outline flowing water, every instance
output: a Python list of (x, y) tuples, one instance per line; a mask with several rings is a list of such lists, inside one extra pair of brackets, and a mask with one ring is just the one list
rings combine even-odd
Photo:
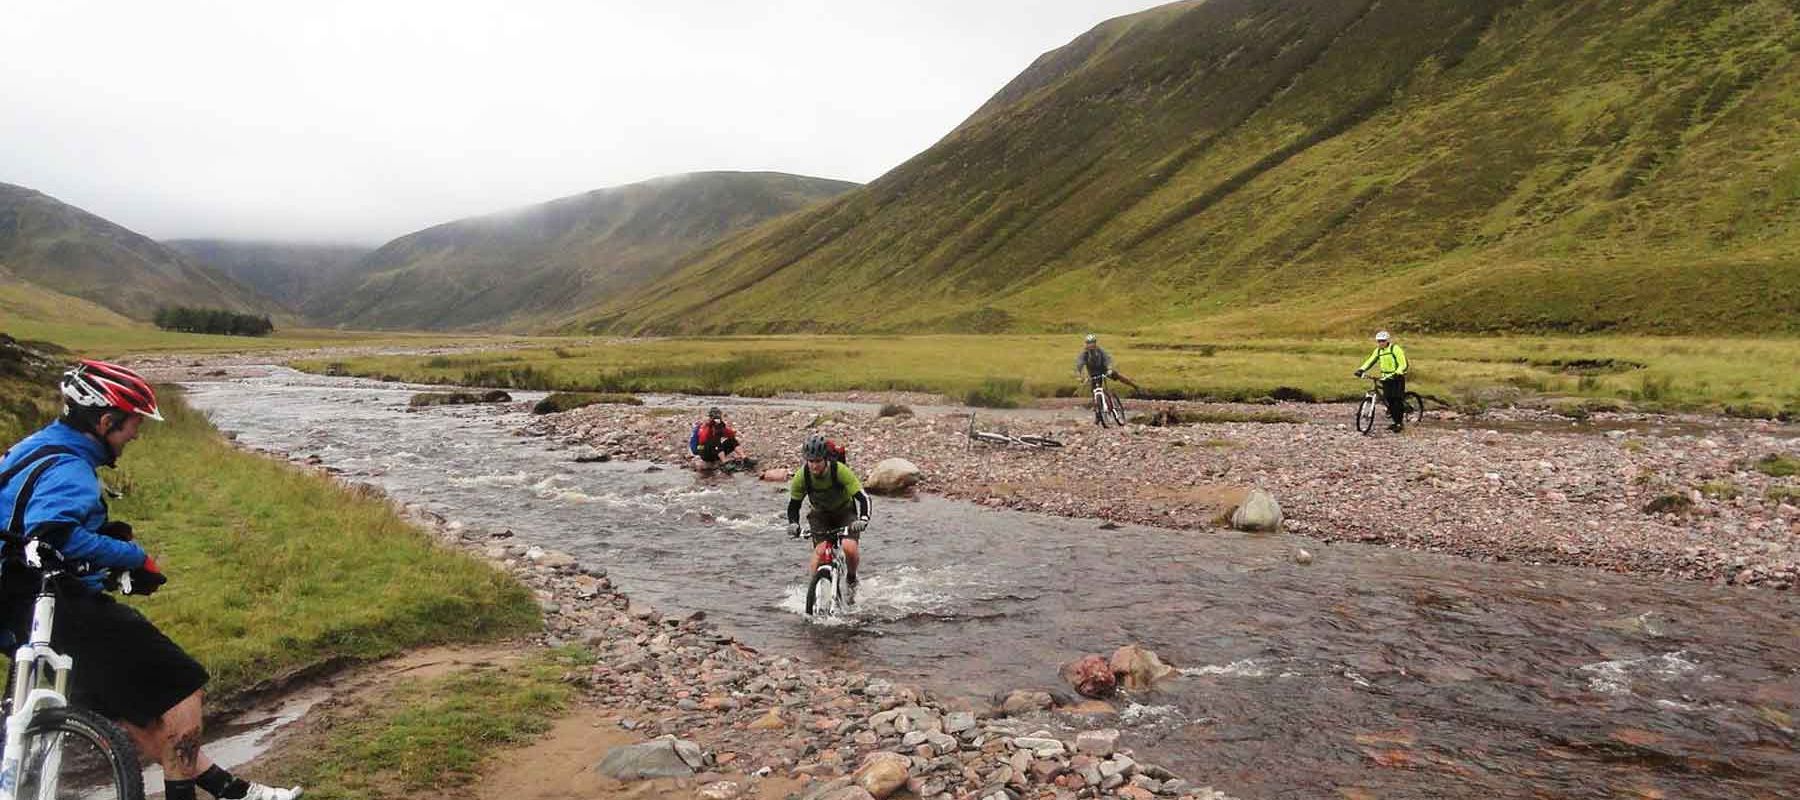
[[(1800, 595), (1620, 576), (1576, 569), (1480, 563), (1429, 554), (1274, 537), (1172, 531), (998, 511), (940, 499), (877, 500), (857, 614), (842, 624), (814, 625), (798, 613), (807, 548), (783, 537), (784, 488), (745, 476), (708, 478), (638, 462), (574, 464), (574, 452), (548, 440), (514, 435), (528, 415), (493, 407), (440, 407), (409, 414), (406, 387), (272, 370), (270, 377), (190, 385), (190, 400), (246, 445), (304, 455), (477, 528), (514, 530), (518, 539), (569, 552), (606, 570), (631, 595), (674, 615), (698, 610), (752, 646), (912, 680), (945, 694), (982, 696), (1020, 686), (1056, 685), (1059, 661), (1140, 642), (1182, 668), (1183, 676), (1155, 693), (1120, 700), (1128, 743), (1144, 758), (1243, 797), (1616, 797), (1727, 798), (1800, 796)], [(1291, 555), (1301, 545), (1317, 554), (1314, 564), (1298, 566)]]

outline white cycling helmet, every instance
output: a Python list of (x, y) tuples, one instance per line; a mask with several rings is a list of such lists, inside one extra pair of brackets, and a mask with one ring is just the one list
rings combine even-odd
[(1384, 341), (1389, 341), (1390, 337), (1389, 332), (1385, 330), (1381, 330), (1374, 336), (1375, 340), (1379, 342)]
[(1091, 333), (1086, 335), (1085, 340), (1085, 344), (1093, 344), (1097, 343), (1098, 336)]

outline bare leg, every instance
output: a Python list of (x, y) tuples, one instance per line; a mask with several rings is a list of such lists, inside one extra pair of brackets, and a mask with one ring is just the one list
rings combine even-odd
[(859, 542), (853, 539), (845, 538), (841, 542), (846, 558), (848, 569), (850, 576), (856, 576), (858, 573), (859, 557)]
[(120, 723), (143, 755), (163, 767), (165, 775), (169, 780), (191, 780), (212, 766), (213, 762), (201, 750), (203, 691), (197, 691), (175, 705), (149, 726), (140, 727), (127, 722)]

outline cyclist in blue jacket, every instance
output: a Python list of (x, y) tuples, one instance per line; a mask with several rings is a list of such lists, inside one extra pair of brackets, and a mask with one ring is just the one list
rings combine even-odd
[[(14, 445), (0, 459), (0, 509), (8, 551), (33, 538), (53, 546), (80, 574), (79, 584), (60, 588), (51, 646), (77, 662), (69, 692), (72, 701), (120, 722), (144, 756), (164, 767), (167, 800), (194, 800), (197, 787), (229, 800), (293, 800), (301, 795), (300, 788), (280, 789), (245, 781), (218, 767), (201, 750), (203, 688), (210, 677), (204, 668), (137, 611), (105, 594), (115, 580), (124, 594), (151, 594), (167, 580), (154, 560), (134, 539), (130, 525), (109, 518), (96, 470), (112, 465), (138, 433), (143, 420), (162, 420), (152, 388), (136, 372), (105, 362), (86, 360), (67, 371), (60, 382), (66, 410), (59, 419)], [(6, 626), (21, 640), (27, 634), (38, 581), (0, 574), (0, 602)], [(7, 563), (6, 572), (23, 569), (21, 564)]]

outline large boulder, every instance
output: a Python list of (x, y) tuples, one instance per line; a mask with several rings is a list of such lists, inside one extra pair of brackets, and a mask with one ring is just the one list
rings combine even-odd
[(779, 467), (765, 470), (759, 476), (760, 480), (769, 482), (782, 483), (790, 482), (794, 474), (794, 470)]
[(1158, 682), (1176, 674), (1176, 669), (1162, 662), (1154, 651), (1134, 645), (1126, 645), (1116, 650), (1110, 661), (1110, 667), (1117, 677), (1118, 683), (1126, 689), (1134, 691), (1150, 689)]
[(890, 495), (903, 494), (918, 483), (922, 476), (921, 469), (907, 459), (889, 458), (877, 463), (862, 482), (865, 489), (875, 494)]
[(906, 756), (890, 752), (876, 752), (870, 754), (852, 776), (853, 784), (865, 790), (877, 800), (883, 800), (903, 787), (910, 776), (911, 761)]
[(1231, 524), (1234, 529), (1245, 531), (1275, 532), (1280, 530), (1283, 520), (1283, 514), (1280, 504), (1270, 495), (1259, 488), (1251, 491), (1245, 499), (1231, 515)]
[(1064, 664), (1061, 668), (1061, 675), (1077, 693), (1090, 698), (1104, 698), (1112, 695), (1116, 688), (1116, 679), (1108, 661), (1100, 655), (1090, 654)]
[(672, 738), (664, 738), (647, 742), (613, 748), (607, 752), (597, 769), (604, 774), (620, 780), (634, 780), (652, 778), (683, 778), (695, 775), (695, 768), (704, 764), (691, 763), (702, 758), (698, 745)]

